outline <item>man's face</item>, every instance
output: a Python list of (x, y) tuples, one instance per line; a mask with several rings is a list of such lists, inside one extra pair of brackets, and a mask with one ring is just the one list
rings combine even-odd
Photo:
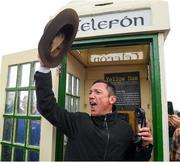
[(91, 113), (92, 116), (104, 115), (108, 113), (112, 112), (112, 106), (115, 102), (116, 101), (116, 97), (114, 96), (109, 96), (109, 91), (108, 93), (107, 85), (103, 83), (97, 83), (93, 85), (90, 90), (89, 95), (89, 101)]

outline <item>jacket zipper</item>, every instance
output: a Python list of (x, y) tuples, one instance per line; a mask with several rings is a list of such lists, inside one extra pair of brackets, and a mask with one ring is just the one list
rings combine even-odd
[(106, 159), (108, 149), (109, 141), (110, 137), (109, 130), (107, 122), (107, 116), (105, 116), (104, 121), (107, 133), (107, 143), (105, 148), (104, 159), (105, 161)]

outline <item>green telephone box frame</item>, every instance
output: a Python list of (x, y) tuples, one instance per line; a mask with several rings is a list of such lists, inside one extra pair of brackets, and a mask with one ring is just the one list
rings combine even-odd
[[(156, 161), (163, 161), (163, 138), (162, 117), (162, 110), (161, 91), (160, 64), (159, 60), (158, 39), (158, 33), (154, 33), (156, 34), (144, 35), (146, 34), (140, 35), (125, 36), (97, 37), (75, 40), (73, 44), (72, 49), (82, 49), (86, 48), (105, 47), (129, 45), (138, 45), (148, 43), (150, 46), (150, 73), (151, 85), (152, 107), (153, 123), (154, 151), (154, 155), (153, 160)], [(58, 103), (59, 105), (64, 107), (65, 105), (65, 98), (66, 76), (66, 70), (67, 58), (66, 56), (62, 62), (61, 63), (61, 67), (62, 65), (59, 85)], [(58, 161), (62, 161), (63, 159), (63, 136), (60, 131), (61, 130), (57, 130), (56, 139), (56, 145), (55, 160)]]

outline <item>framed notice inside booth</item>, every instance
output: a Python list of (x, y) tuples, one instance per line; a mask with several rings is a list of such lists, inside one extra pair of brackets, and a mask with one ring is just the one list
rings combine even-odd
[(105, 73), (104, 75), (104, 79), (110, 82), (115, 86), (116, 90), (117, 100), (116, 105), (117, 109), (130, 111), (131, 110), (135, 110), (135, 108), (137, 108), (141, 107), (140, 90), (140, 83), (139, 72), (124, 72), (122, 73)]
[(105, 73), (104, 75), (104, 79), (110, 82), (114, 85), (116, 89), (116, 93), (117, 99), (116, 104), (117, 112), (128, 116), (128, 119), (131, 126), (135, 134), (136, 132), (136, 128), (135, 109), (141, 107), (140, 90), (140, 83), (139, 72), (125, 72), (121, 73)]

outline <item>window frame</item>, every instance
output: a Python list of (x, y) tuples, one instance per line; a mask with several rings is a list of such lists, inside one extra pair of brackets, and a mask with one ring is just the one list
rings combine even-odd
[[(73, 102), (73, 105), (71, 105), (72, 103), (70, 103), (71, 106), (70, 107), (68, 107), (69, 106), (69, 104), (65, 106), (65, 109), (67, 109), (68, 111), (70, 111), (70, 112), (78, 112), (80, 108), (80, 104), (78, 104), (79, 106), (76, 107), (74, 104), (76, 103), (74, 102), (75, 100), (78, 100), (79, 103), (80, 103), (80, 79), (76, 76), (68, 72), (66, 73), (66, 94), (65, 94), (65, 103), (69, 103), (69, 100), (67, 101), (67, 98), (69, 98), (70, 99), (70, 102)], [(69, 78), (68, 75), (70, 76), (71, 79), (71, 89), (70, 92), (68, 91), (69, 89), (67, 89), (69, 84), (68, 83), (69, 80), (68, 79)], [(74, 91), (73, 80), (76, 80), (76, 85), (78, 80), (78, 83), (79, 83), (78, 88), (77, 88)], [(79, 90), (79, 92), (76, 91)], [(77, 86), (77, 85), (76, 86)], [(73, 100), (73, 101), (72, 101)]]
[[(25, 161), (29, 161), (28, 156), (29, 151), (33, 151), (39, 154), (39, 159), (40, 157), (40, 135), (39, 138), (39, 145), (35, 146), (28, 144), (29, 140), (30, 130), (29, 124), (30, 126), (30, 121), (39, 121), (40, 125), (39, 124), (40, 128), (39, 135), (41, 131), (41, 117), (39, 113), (34, 115), (35, 114), (31, 114), (32, 102), (31, 103), (33, 95), (33, 94), (35, 90), (34, 78), (34, 74), (36, 69), (36, 66), (40, 63), (37, 61), (33, 61), (31, 62), (25, 62), (18, 64), (13, 64), (8, 66), (8, 74), (6, 86), (5, 90), (6, 98), (5, 96), (5, 101), (3, 117), (3, 122), (7, 119), (12, 119), (12, 126), (11, 137), (9, 141), (5, 140), (3, 135), (1, 141), (1, 160), (3, 160), (3, 155), (4, 146), (9, 146), (11, 149), (11, 161), (14, 161), (14, 152), (15, 148), (19, 148), (23, 150), (25, 153), (23, 157)], [(25, 121), (25, 139), (23, 143), (21, 143), (15, 142), (16, 122), (19, 119), (24, 119)], [(19, 96), (21, 92), (25, 91), (27, 94), (26, 110), (25, 114), (20, 114), (16, 113), (17, 108), (19, 107)], [(22, 69), (24, 65), (28, 65), (29, 67), (29, 80), (27, 80), (28, 84), (27, 86), (22, 86), (19, 84), (23, 77), (22, 74)], [(12, 110), (12, 113), (10, 113), (6, 112), (7, 108), (8, 93), (11, 92), (15, 93)], [(10, 78), (11, 76), (10, 72), (12, 67), (17, 67), (16, 76), (15, 86), (11, 87), (9, 85)], [(4, 134), (5, 125), (5, 121), (3, 127), (3, 134)]]

